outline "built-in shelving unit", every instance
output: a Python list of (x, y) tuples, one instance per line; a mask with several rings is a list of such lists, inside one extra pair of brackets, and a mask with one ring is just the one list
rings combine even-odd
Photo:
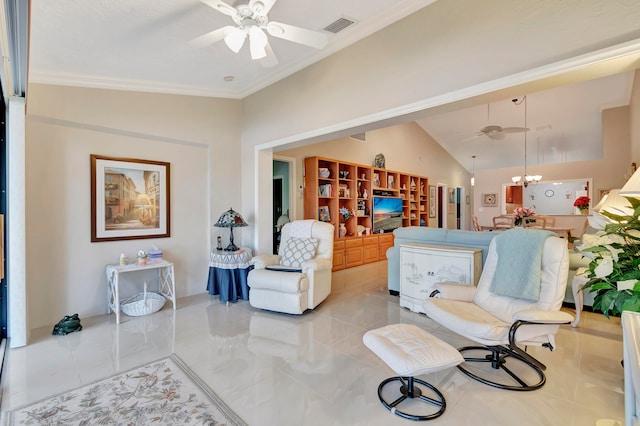
[[(307, 157), (305, 162), (304, 217), (308, 219), (316, 219), (332, 223), (335, 229), (334, 256), (334, 270), (379, 260), (385, 259), (386, 249), (393, 244), (393, 234), (373, 234), (373, 197), (390, 197), (402, 199), (402, 226), (428, 226), (427, 178), (395, 171), (320, 157)], [(343, 208), (356, 214), (345, 221), (340, 213)], [(346, 235), (341, 235), (341, 224)]]

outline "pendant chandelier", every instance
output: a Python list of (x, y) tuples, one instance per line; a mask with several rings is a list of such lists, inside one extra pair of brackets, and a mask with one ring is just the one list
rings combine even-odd
[(475, 160), (476, 156), (474, 154), (472, 157), (473, 164), (472, 167), (472, 173), (470, 181), (471, 186), (473, 187), (475, 184)]
[[(521, 185), (526, 188), (529, 184), (533, 183), (534, 184), (538, 182), (542, 179), (542, 175), (527, 175), (527, 130), (524, 133), (524, 178), (521, 176), (512, 176), (512, 182), (516, 185)], [(512, 102), (516, 105), (521, 105), (524, 101), (524, 108), (525, 112), (524, 117), (524, 127), (527, 128), (527, 96), (525, 95), (519, 102), (518, 99), (513, 99)]]

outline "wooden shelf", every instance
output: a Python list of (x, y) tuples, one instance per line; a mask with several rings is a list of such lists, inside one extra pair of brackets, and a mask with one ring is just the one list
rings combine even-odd
[[(374, 245), (378, 260), (386, 260), (386, 249), (394, 244), (392, 233), (372, 235), (373, 227), (373, 197), (403, 197), (403, 211), (402, 226), (428, 226), (428, 200), (425, 192), (428, 185), (428, 178), (396, 171), (320, 157), (307, 157), (305, 164), (304, 218), (309, 219), (325, 220), (334, 225), (334, 270), (369, 262), (374, 258)], [(339, 224), (344, 222), (340, 215), (340, 208), (363, 212), (347, 220), (345, 224), (347, 231), (347, 236), (339, 239)], [(365, 240), (370, 237), (369, 243), (361, 246), (351, 242), (345, 247), (345, 241), (358, 240)], [(358, 236), (358, 226), (370, 229), (370, 235)]]

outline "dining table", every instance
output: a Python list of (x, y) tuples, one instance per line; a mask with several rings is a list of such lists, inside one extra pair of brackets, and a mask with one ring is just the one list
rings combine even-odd
[(553, 226), (551, 227), (545, 227), (544, 229), (557, 233), (559, 237), (569, 239), (571, 236), (571, 231), (575, 229), (572, 227)]

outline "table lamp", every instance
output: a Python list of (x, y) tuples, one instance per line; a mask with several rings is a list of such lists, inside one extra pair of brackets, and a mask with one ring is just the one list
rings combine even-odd
[(234, 244), (233, 229), (235, 227), (245, 227), (249, 225), (247, 224), (239, 213), (230, 208), (229, 210), (223, 213), (215, 224), (216, 227), (230, 228), (230, 242), (228, 246), (223, 250), (227, 251), (237, 251), (239, 248)]

